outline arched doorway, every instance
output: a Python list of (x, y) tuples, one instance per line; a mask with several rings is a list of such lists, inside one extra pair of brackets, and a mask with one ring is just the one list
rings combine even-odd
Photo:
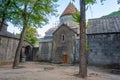
[(32, 50), (31, 45), (30, 47), (29, 45), (25, 47), (25, 49), (26, 61), (32, 61)]

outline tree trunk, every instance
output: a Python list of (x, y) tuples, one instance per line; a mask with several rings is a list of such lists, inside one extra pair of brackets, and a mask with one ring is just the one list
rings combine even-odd
[(24, 26), (21, 33), (20, 38), (17, 49), (16, 50), (15, 56), (13, 64), (13, 69), (17, 68), (19, 64), (20, 56), (20, 52), (22, 48), (22, 47), (24, 44), (24, 35), (26, 28), (25, 26)]
[(24, 44), (24, 37), (25, 31), (27, 27), (27, 15), (26, 17), (27, 13), (26, 15), (27, 7), (27, 0), (25, 0), (24, 11), (22, 15), (23, 17), (23, 28), (21, 33), (20, 38), (17, 49), (16, 50), (15, 56), (13, 64), (13, 69), (17, 67), (18, 67), (20, 58), (20, 52), (22, 48), (22, 47)]
[(80, 77), (84, 78), (87, 77), (87, 59), (86, 55), (87, 57), (86, 52), (86, 25), (85, 12), (85, 0), (80, 0), (80, 13), (81, 11), (80, 15), (81, 13), (80, 24), (80, 49), (79, 54), (80, 58), (79, 67), (79, 73)]

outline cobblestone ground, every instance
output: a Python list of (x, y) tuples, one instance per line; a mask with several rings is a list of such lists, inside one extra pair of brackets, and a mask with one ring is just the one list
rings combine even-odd
[(78, 74), (78, 66), (74, 66), (63, 64), (62, 65), (58, 64), (43, 63), (42, 61), (42, 63), (38, 62), (40, 63), (36, 62), (28, 62), (20, 64), (20, 68), (18, 69), (13, 69), (12, 70), (11, 65), (8, 65), (0, 67), (0, 80), (120, 80), (120, 79), (119, 75), (117, 75), (111, 74), (105, 71), (106, 70), (99, 69), (95, 67), (88, 67), (88, 77), (86, 79), (82, 79), (74, 75)]

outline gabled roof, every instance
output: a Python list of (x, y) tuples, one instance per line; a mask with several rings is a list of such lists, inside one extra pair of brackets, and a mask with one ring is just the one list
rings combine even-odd
[(118, 33), (119, 32), (120, 34), (120, 17), (111, 17), (107, 18), (103, 18), (91, 19), (88, 20), (88, 24), (89, 26), (87, 30), (87, 34), (93, 34), (106, 33)]
[(15, 35), (5, 30), (1, 30), (3, 31), (0, 31), (0, 36), (2, 36), (12, 38), (18, 39), (20, 38)]
[[(0, 36), (1, 36), (9, 38), (15, 39), (19, 40), (19, 37), (5, 30), (1, 30), (3, 31), (0, 31)], [(26, 40), (23, 41), (27, 42), (29, 45), (33, 46), (31, 43)]]
[(52, 37), (53, 35), (52, 36), (53, 32), (57, 29), (57, 27), (53, 27), (49, 29), (45, 32), (45, 34), (44, 38), (48, 37)]
[(44, 33), (48, 34), (46, 33), (53, 33), (57, 28), (58, 27), (53, 27), (49, 29)]
[(67, 28), (74, 33), (77, 34), (77, 32), (76, 32), (72, 29), (66, 24), (62, 23), (64, 24), (59, 25), (57, 29), (53, 32), (53, 36), (60, 28), (65, 27)]
[(65, 15), (70, 15), (76, 12), (77, 9), (76, 8), (73, 3), (70, 2), (64, 11), (61, 15), (60, 17), (64, 16)]

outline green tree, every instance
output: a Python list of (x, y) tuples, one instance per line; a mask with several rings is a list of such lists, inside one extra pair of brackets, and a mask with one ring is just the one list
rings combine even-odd
[[(24, 37), (24, 39), (30, 43), (34, 46), (35, 46), (38, 40), (38, 38), (37, 40), (38, 34), (36, 28), (32, 27), (28, 27), (26, 30)], [(17, 34), (18, 37), (20, 37), (20, 34)]]
[(21, 26), (21, 25), (23, 26), (22, 29), (21, 33), (20, 38), (17, 49), (16, 50), (15, 56), (14, 60), (13, 67), (14, 68), (18, 67), (19, 62), (20, 50), (21, 50), (24, 39), (24, 35), (27, 28), (28, 28), (28, 24), (29, 26), (33, 26), (37, 28), (41, 26), (47, 22), (48, 22), (48, 15), (54, 15), (56, 11), (56, 9), (54, 9), (58, 6), (54, 3), (58, 1), (56, 0), (15, 0), (15, 8), (17, 9), (13, 10), (16, 12), (14, 12), (14, 16), (12, 16), (13, 21), (12, 22), (12, 23), (18, 25), (16, 26)]
[[(80, 50), (79, 54), (80, 58), (79, 67), (79, 73), (80, 77), (84, 78), (87, 77), (87, 56), (86, 51), (87, 53), (86, 48), (86, 21), (85, 23), (86, 19), (86, 14), (85, 16), (86, 13), (85, 12), (87, 8), (88, 8), (90, 4), (93, 4), (97, 2), (97, 0), (80, 0), (80, 14), (76, 13), (75, 14), (74, 16), (73, 14), (74, 21), (80, 23), (80, 42), (79, 40), (80, 44), (80, 49), (78, 50)], [(120, 0), (117, 0), (118, 4), (120, 4)], [(106, 0), (99, 0), (101, 1), (101, 3)], [(74, 1), (76, 0), (72, 0)]]
[[(81, 12), (77, 11), (72, 15), (74, 21), (78, 23), (80, 23), (80, 13)], [(87, 10), (90, 4), (94, 4), (96, 2), (93, 0), (86, 0), (85, 5), (86, 3), (87, 8), (86, 6), (86, 10)]]
[[(80, 60), (79, 65), (79, 76), (83, 78), (87, 77), (87, 55), (86, 46), (87, 48), (86, 43), (86, 24), (85, 20), (86, 22), (86, 17), (85, 12), (86, 10), (89, 6), (88, 4), (92, 4), (96, 2), (93, 0), (80, 0), (80, 12), (76, 11), (75, 15), (74, 13), (73, 16), (73, 20), (78, 23), (79, 23), (80, 27), (80, 34), (79, 38), (80, 36), (80, 41), (78, 42), (80, 42), (79, 46), (80, 44), (79, 53), (80, 58), (78, 59), (80, 59), (79, 62)], [(87, 4), (87, 8), (86, 7)]]
[(6, 21), (10, 21), (11, 11), (10, 11), (12, 8), (14, 4), (13, 5), (13, 0), (0, 0), (0, 31), (1, 31), (3, 27), (6, 22)]
[[(97, 1), (95, 0), (80, 0), (80, 16), (81, 14), (80, 19), (80, 23), (79, 21), (80, 25), (80, 54), (79, 55), (80, 57), (79, 70), (80, 77), (84, 78), (87, 77), (87, 55), (86, 42), (86, 14), (85, 16), (86, 12), (86, 8), (89, 7), (89, 4), (93, 4)], [(101, 2), (103, 1), (105, 0), (101, 0)]]
[(85, 20), (86, 22), (85, 8), (86, 1), (84, 0), (80, 0), (80, 13), (81, 15), (80, 20), (79, 24), (80, 22), (80, 55), (79, 53), (80, 58), (79, 67), (79, 71), (80, 77), (84, 78), (87, 77), (87, 60), (86, 47), (86, 24)]
[[(95, 0), (80, 0), (80, 14), (77, 13), (76, 21), (80, 23), (80, 41), (78, 42), (80, 42), (79, 46), (80, 44), (79, 53), (80, 58), (78, 59), (80, 59), (79, 62), (80, 60), (79, 65), (79, 73), (80, 77), (84, 78), (87, 77), (87, 57), (86, 42), (86, 21), (85, 23), (86, 19), (86, 14), (85, 16), (86, 12), (85, 14), (86, 8), (90, 7), (89, 6), (89, 4), (93, 4), (97, 1)], [(76, 17), (74, 16), (73, 16), (74, 18)], [(100, 0), (102, 1), (104, 0)], [(80, 18), (77, 18), (78, 17)]]
[(38, 33), (37, 34), (36, 28), (28, 27), (26, 30), (25, 37), (24, 35), (25, 40), (26, 40), (31, 43), (31, 44), (35, 46), (36, 45)]
[(74, 22), (75, 22), (79, 24), (80, 22), (80, 13), (81, 12), (77, 11), (72, 15)]

